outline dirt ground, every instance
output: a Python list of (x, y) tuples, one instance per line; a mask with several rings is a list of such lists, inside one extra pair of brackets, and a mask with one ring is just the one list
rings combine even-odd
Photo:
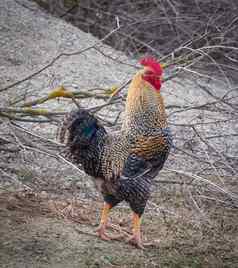
[(4, 193), (0, 195), (0, 267), (81, 267), (217, 267), (238, 267), (238, 216), (237, 209), (225, 208), (208, 204), (206, 213), (195, 216), (194, 211), (188, 209), (184, 203), (185, 201), (178, 193), (165, 196), (155, 194), (152, 199), (153, 203), (159, 201), (174, 208), (175, 213), (171, 215), (164, 213), (156, 213), (156, 210), (148, 209), (143, 220), (143, 240), (152, 244), (144, 250), (137, 249), (125, 242), (126, 238), (130, 231), (130, 213), (126, 205), (113, 210), (109, 232), (118, 233), (119, 229), (126, 236), (119, 241), (102, 241), (94, 234), (98, 221), (101, 202), (97, 200), (78, 200), (73, 203), (73, 215), (69, 214), (66, 207), (70, 204), (60, 197), (50, 199), (47, 193), (37, 194), (28, 192)]
[[(142, 228), (144, 242), (153, 242), (144, 250), (136, 249), (125, 241), (131, 229), (131, 212), (125, 203), (113, 210), (110, 232), (122, 232), (126, 237), (120, 241), (104, 242), (94, 235), (99, 219), (102, 202), (85, 175), (79, 174), (69, 166), (45, 155), (26, 150), (23, 145), (31, 146), (34, 139), (20, 135), (22, 144), (17, 146), (5, 148), (4, 141), (16, 139), (17, 130), (7, 120), (1, 122), (2, 145), (0, 155), (0, 268), (91, 267), (104, 268), (115, 267), (210, 268), (238, 268), (238, 210), (225, 195), (219, 199), (219, 192), (213, 200), (213, 190), (206, 194), (205, 190), (191, 186), (170, 184), (166, 186), (160, 185), (154, 189), (152, 198), (148, 204), (143, 220)], [(51, 61), (57, 53), (77, 51), (99, 41), (88, 34), (84, 33), (69, 24), (42, 12), (33, 4), (29, 6), (27, 1), (1, 0), (0, 5), (0, 52), (1, 87), (14, 83), (35, 72)], [(5, 101), (15, 100), (17, 94), (28, 93), (33, 97), (46, 94), (54, 87), (62, 84), (74, 89), (116, 85), (128, 79), (134, 71), (130, 66), (117, 64), (92, 49), (85, 54), (59, 60), (50, 68), (10, 90), (1, 92), (0, 104), (5, 106)], [(174, 89), (173, 83), (169, 82), (165, 89), (170, 104), (178, 104), (180, 91), (189, 98), (188, 104), (192, 103), (193, 96), (192, 91), (193, 85), (188, 85), (186, 92), (183, 85), (177, 87), (174, 95), (170, 94)], [(54, 139), (55, 135), (54, 129), (46, 124), (39, 125), (31, 124), (26, 127), (47, 138)], [(123, 61), (129, 61), (124, 55), (105, 47), (105, 51)], [(227, 179), (232, 192), (237, 192), (237, 177)], [(68, 214), (67, 207), (73, 201), (73, 215)], [(59, 102), (50, 103), (51, 108), (58, 108)], [(160, 179), (171, 180), (178, 178), (160, 176)], [(184, 166), (176, 159), (178, 169)], [(96, 105), (89, 100), (88, 107)], [(34, 144), (42, 145), (37, 139)]]

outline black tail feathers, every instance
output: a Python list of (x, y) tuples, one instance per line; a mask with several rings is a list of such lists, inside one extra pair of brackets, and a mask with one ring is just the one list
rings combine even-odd
[(94, 176), (96, 175), (95, 173), (99, 172), (100, 160), (102, 154), (103, 154), (105, 138), (107, 134), (105, 129), (98, 121), (94, 116), (85, 110), (79, 109), (78, 111), (73, 111), (66, 116), (64, 120), (59, 134), (60, 142), (65, 143), (68, 151), (68, 156), (71, 155), (71, 159), (75, 162), (81, 164), (84, 168), (87, 173)]

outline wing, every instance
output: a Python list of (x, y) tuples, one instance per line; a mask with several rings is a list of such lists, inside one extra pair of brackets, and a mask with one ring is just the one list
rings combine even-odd
[(152, 167), (146, 160), (141, 157), (136, 155), (136, 154), (133, 153), (129, 155), (125, 163), (124, 169), (123, 169), (121, 177), (134, 179), (138, 177), (140, 177), (146, 174), (150, 171), (151, 171)]
[(117, 194), (121, 200), (126, 200), (129, 204), (132, 210), (140, 216), (144, 211), (145, 206), (150, 194), (151, 181), (150, 176), (153, 169), (152, 165), (147, 161), (140, 157), (134, 154), (130, 154), (126, 161), (122, 174), (118, 180), (119, 184), (119, 188), (118, 189)]
[(157, 176), (159, 172), (163, 167), (164, 164), (168, 157), (169, 153), (169, 149), (161, 151), (157, 154), (150, 158), (150, 160), (146, 160), (142, 157), (139, 156), (135, 154), (130, 154), (126, 161), (124, 168), (122, 172), (121, 178), (128, 179), (134, 179), (138, 178), (143, 179), (152, 179), (156, 176)]
[(117, 194), (121, 200), (125, 200), (129, 203), (132, 210), (140, 216), (144, 211), (145, 206), (148, 199), (150, 195), (150, 190), (153, 178), (157, 175), (159, 171), (163, 166), (168, 156), (168, 152), (164, 151), (161, 151), (160, 154), (155, 157), (149, 161), (135, 154), (130, 154), (126, 161), (122, 174), (118, 180), (119, 184), (119, 188), (118, 189)]

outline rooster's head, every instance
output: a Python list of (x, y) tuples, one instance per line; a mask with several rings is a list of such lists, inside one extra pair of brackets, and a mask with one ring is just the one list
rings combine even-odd
[(142, 78), (149, 83), (156, 89), (154, 90), (160, 90), (161, 86), (161, 78), (163, 71), (163, 69), (161, 65), (157, 60), (152, 57), (146, 57), (140, 60), (140, 64), (144, 66), (143, 75), (142, 73)]

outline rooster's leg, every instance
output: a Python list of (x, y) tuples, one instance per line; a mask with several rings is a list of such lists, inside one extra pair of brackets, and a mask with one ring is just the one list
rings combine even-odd
[(108, 218), (111, 207), (111, 205), (105, 202), (103, 208), (101, 215), (100, 225), (99, 226), (97, 230), (97, 232), (100, 238), (104, 240), (110, 240), (110, 237), (106, 234), (105, 233), (106, 228), (107, 226)]
[(105, 233), (106, 228), (107, 226), (109, 213), (112, 206), (111, 204), (105, 202), (103, 208), (101, 216), (100, 224), (98, 228), (97, 227), (97, 232), (99, 237), (104, 240), (108, 240), (117, 239), (121, 238), (122, 236), (121, 234), (116, 236), (110, 236)]
[(132, 244), (141, 249), (143, 249), (144, 248), (142, 243), (141, 234), (141, 218), (139, 214), (133, 213), (133, 217), (132, 221), (133, 225), (133, 234), (128, 240), (128, 242)]

